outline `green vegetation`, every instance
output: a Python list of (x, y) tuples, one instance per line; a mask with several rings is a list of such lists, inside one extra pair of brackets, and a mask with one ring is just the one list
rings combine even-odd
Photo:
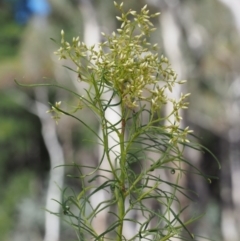
[(0, 35), (0, 61), (5, 60), (3, 59), (9, 58), (15, 56), (18, 52), (20, 45), (21, 36), (21, 32), (22, 32), (24, 27), (20, 25), (17, 25), (12, 17), (12, 10), (10, 6), (11, 5), (6, 4), (5, 8), (0, 8), (0, 24), (1, 28)]

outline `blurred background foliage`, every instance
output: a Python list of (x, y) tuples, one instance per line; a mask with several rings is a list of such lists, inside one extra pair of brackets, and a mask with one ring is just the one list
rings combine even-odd
[[(64, 69), (53, 54), (60, 46), (49, 39), (60, 41), (60, 31), (64, 28), (67, 40), (79, 35), (82, 41), (84, 29), (81, 7), (88, 2), (93, 6), (102, 32), (111, 33), (118, 24), (115, 17), (117, 13), (111, 0), (92, 1), (82, 0), (51, 0), (47, 1), (19, 0), (0, 0), (0, 150), (0, 241), (42, 240), (44, 235), (44, 207), (50, 167), (49, 155), (41, 131), (41, 121), (33, 110), (34, 103), (41, 100), (36, 99), (36, 94), (33, 89), (24, 89), (17, 86), (14, 82), (14, 78), (25, 83), (47, 82), (43, 77), (55, 80), (66, 85), (70, 88), (74, 88), (78, 78)], [(189, 158), (205, 172), (221, 179), (208, 184), (192, 175), (187, 176), (186, 186), (199, 192), (199, 197), (197, 201), (191, 208), (192, 212), (198, 210), (206, 213), (205, 217), (192, 226), (192, 230), (218, 241), (239, 241), (240, 219), (235, 213), (240, 213), (240, 195), (239, 191), (240, 167), (240, 109), (239, 101), (240, 93), (239, 75), (240, 71), (240, 36), (236, 20), (230, 8), (221, 1), (213, 0), (165, 0), (145, 1), (130, 0), (125, 2), (125, 9), (131, 8), (139, 10), (147, 2), (152, 12), (160, 11), (164, 13), (167, 8), (175, 8), (176, 19), (181, 20), (179, 27), (182, 35), (181, 48), (183, 58), (186, 68), (187, 91), (191, 92), (189, 109), (185, 114), (186, 122), (200, 139), (201, 143), (214, 153), (219, 159), (222, 165), (221, 171), (210, 154), (204, 153), (199, 157), (189, 154)], [(66, 163), (87, 161), (96, 162), (96, 145), (85, 140), (91, 138), (90, 134), (85, 129), (81, 129), (74, 120), (63, 117), (57, 128), (59, 141), (63, 149)], [(77, 104), (68, 94), (60, 90), (50, 89), (45, 91), (50, 102), (64, 100), (68, 107), (74, 109)], [(155, 18), (157, 30), (153, 35), (151, 41), (160, 45), (160, 53), (166, 51), (161, 46), (163, 42), (161, 26)], [(62, 222), (60, 240), (75, 240), (74, 235), (67, 225)], [(98, 123), (87, 110), (82, 117), (97, 129)], [(79, 190), (77, 182), (66, 179), (64, 185), (76, 186)], [(71, 174), (71, 167), (66, 172)]]

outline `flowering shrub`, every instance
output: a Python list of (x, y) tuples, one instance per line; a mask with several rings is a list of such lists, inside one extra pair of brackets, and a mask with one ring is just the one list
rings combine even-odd
[[(79, 111), (85, 108), (89, 108), (96, 114), (101, 126), (101, 136), (97, 133), (87, 124), (72, 113), (61, 109), (61, 101), (55, 103), (50, 111), (57, 122), (63, 113), (79, 120), (84, 126), (94, 133), (104, 151), (97, 167), (77, 164), (73, 164), (79, 172), (79, 178), (82, 184), (82, 191), (77, 195), (66, 196), (64, 189), (61, 205), (67, 218), (77, 232), (79, 240), (126, 240), (122, 230), (127, 221), (137, 226), (136, 233), (127, 240), (154, 240), (163, 241), (168, 240), (172, 237), (181, 237), (181, 232), (184, 228), (192, 240), (193, 236), (185, 226), (201, 216), (182, 221), (180, 215), (185, 209), (178, 200), (178, 192), (186, 195), (183, 187), (179, 186), (179, 178), (187, 172), (186, 165), (192, 165), (183, 156), (184, 147), (199, 148), (188, 140), (188, 135), (192, 132), (187, 126), (184, 130), (180, 128), (181, 120), (180, 111), (189, 107), (186, 99), (190, 94), (181, 94), (179, 99), (170, 98), (168, 93), (174, 91), (175, 86), (185, 84), (186, 80), (177, 80), (177, 75), (171, 66), (168, 59), (164, 56), (159, 57), (157, 44), (151, 44), (148, 40), (150, 35), (155, 29), (150, 19), (158, 16), (160, 13), (150, 14), (145, 5), (139, 13), (131, 10), (124, 12), (123, 3), (119, 4), (113, 2), (122, 14), (116, 18), (121, 22), (121, 27), (110, 35), (102, 33), (106, 41), (93, 46), (88, 46), (84, 43), (80, 42), (79, 37), (73, 37), (71, 44), (65, 40), (64, 31), (61, 31), (61, 46), (55, 53), (60, 59), (67, 59), (73, 62), (76, 67), (75, 71), (80, 81), (86, 81), (89, 85), (85, 97), (65, 87), (49, 84), (66, 90), (74, 94), (79, 99)], [(110, 213), (114, 218), (104, 232), (98, 234), (93, 225), (93, 220), (103, 210), (109, 211), (109, 207), (116, 208), (116, 214)], [(111, 193), (110, 197), (95, 207), (91, 206), (91, 196), (103, 190)], [(109, 110), (118, 115), (118, 120), (115, 124), (110, 122), (105, 112)], [(126, 216), (133, 210), (145, 217), (143, 222)], [(157, 171), (168, 171), (176, 177), (171, 180), (164, 180)], [(100, 178), (100, 176), (104, 176), (105, 181), (99, 185), (88, 184)], [(151, 202), (156, 202), (159, 206), (163, 207), (162, 211), (154, 210), (151, 206)], [(164, 115), (164, 109), (167, 104), (172, 105), (172, 112)], [(136, 173), (131, 167), (133, 163), (140, 167), (140, 173)], [(88, 166), (89, 173), (83, 174), (80, 168)], [(113, 147), (110, 137), (114, 132), (116, 136)], [(107, 169), (102, 168), (103, 160), (109, 165)], [(78, 211), (77, 215), (70, 206), (75, 206)], [(155, 158), (150, 157), (147, 153), (154, 153)], [(99, 170), (106, 175), (97, 175)], [(91, 179), (86, 185), (85, 178)], [(172, 207), (177, 204), (178, 210)], [(196, 168), (195, 172), (202, 175)], [(114, 147), (119, 147), (118, 152)]]

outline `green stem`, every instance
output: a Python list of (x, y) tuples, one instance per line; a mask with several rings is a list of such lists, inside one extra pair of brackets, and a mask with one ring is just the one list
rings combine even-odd
[(125, 211), (125, 207), (124, 202), (125, 204), (125, 199), (123, 195), (122, 194), (122, 190), (118, 188), (115, 188), (115, 194), (118, 199), (118, 203), (117, 204), (118, 208), (119, 224), (117, 232), (117, 241), (122, 241), (123, 224), (124, 217)]
[(116, 172), (111, 160), (110, 156), (109, 151), (108, 134), (108, 122), (105, 117), (105, 114), (103, 105), (101, 99), (101, 94), (99, 90), (99, 87), (93, 76), (92, 75), (93, 81), (92, 81), (96, 95), (96, 101), (99, 108), (99, 112), (100, 118), (102, 121), (102, 125), (103, 143), (105, 153), (113, 175), (115, 179), (119, 181), (119, 179)]
[(119, 134), (120, 154), (120, 179), (119, 188), (116, 188), (115, 191), (120, 193), (116, 193), (116, 195), (118, 202), (118, 207), (119, 225), (117, 233), (118, 234), (117, 239), (117, 241), (121, 241), (122, 239), (123, 226), (123, 222), (125, 214), (125, 194), (124, 196), (125, 190), (125, 180), (126, 176), (125, 167), (126, 159), (125, 140), (125, 127), (126, 123), (124, 106), (121, 103), (121, 112), (122, 116), (121, 127), (121, 133)]

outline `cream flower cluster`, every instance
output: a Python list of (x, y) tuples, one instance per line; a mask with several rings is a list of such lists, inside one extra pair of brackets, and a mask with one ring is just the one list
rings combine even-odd
[(59, 56), (59, 59), (71, 59), (77, 67), (77, 72), (80, 79), (91, 83), (92, 80), (96, 81), (107, 89), (112, 89), (118, 96), (126, 108), (134, 109), (139, 107), (142, 101), (150, 103), (151, 109), (151, 113), (159, 112), (166, 103), (171, 102), (174, 110), (171, 114), (174, 118), (174, 122), (165, 128), (173, 135), (177, 137), (171, 141), (179, 140), (187, 142), (186, 135), (190, 132), (187, 127), (181, 134), (178, 130), (181, 118), (179, 115), (179, 110), (187, 108), (188, 104), (185, 100), (189, 94), (182, 95), (179, 100), (172, 99), (168, 97), (168, 91), (172, 91), (176, 84), (182, 84), (186, 82), (185, 80), (177, 81), (177, 75), (171, 66), (167, 58), (163, 56), (159, 57), (157, 44), (152, 44), (148, 42), (149, 36), (155, 29), (150, 19), (159, 15), (161, 13), (150, 14), (146, 4), (141, 10), (140, 13), (130, 10), (126, 12), (123, 11), (123, 3), (118, 4), (114, 1), (114, 5), (119, 9), (121, 15), (116, 17), (121, 23), (120, 28), (115, 32), (110, 35), (102, 34), (105, 37), (106, 41), (95, 46), (88, 47), (85, 43), (79, 41), (79, 37), (73, 38), (71, 43), (65, 41), (64, 35), (64, 31), (61, 32), (61, 47), (55, 54)]

